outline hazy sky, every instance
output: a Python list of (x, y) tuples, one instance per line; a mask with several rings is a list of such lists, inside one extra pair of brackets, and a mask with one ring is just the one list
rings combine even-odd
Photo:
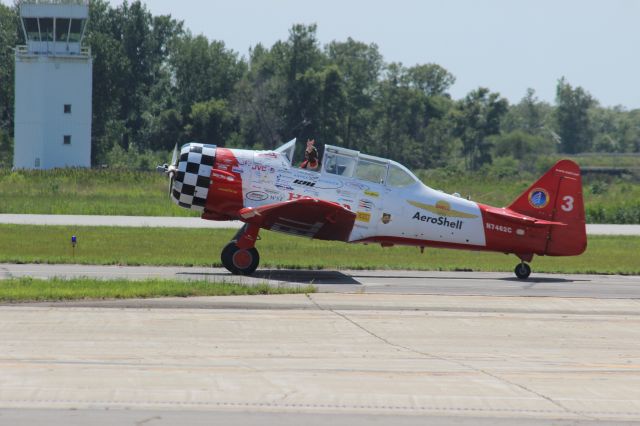
[[(260, 42), (269, 47), (277, 40), (285, 40), (293, 23), (318, 24), (318, 38), (322, 45), (334, 40), (342, 41), (349, 37), (367, 43), (376, 43), (386, 62), (402, 62), (405, 66), (433, 62), (445, 67), (458, 79), (450, 91), (454, 98), (460, 98), (479, 86), (485, 86), (500, 93), (512, 102), (519, 102), (528, 87), (535, 88), (539, 99), (554, 102), (556, 81), (564, 75), (570, 84), (582, 86), (605, 106), (622, 105), (630, 109), (640, 108), (640, 0), (364, 0), (181, 0), (147, 0), (146, 4), (154, 14), (169, 14), (183, 21), (193, 33), (224, 41), (228, 47), (246, 56), (249, 48)], [(121, 4), (120, 0), (109, 0), (114, 5)]]

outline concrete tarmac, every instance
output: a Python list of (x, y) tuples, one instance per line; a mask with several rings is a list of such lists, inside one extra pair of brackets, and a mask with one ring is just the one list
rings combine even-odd
[(90, 306), (38, 304), (0, 306), (0, 424), (230, 424), (339, 425), (388, 424), (409, 425), (431, 423), (450, 425), (620, 424), (640, 421), (640, 302), (639, 298), (559, 297), (467, 295), (319, 293), (310, 295), (248, 296), (181, 299), (186, 303), (178, 308), (161, 300), (149, 304)]
[(640, 424), (640, 276), (615, 276), (535, 274), (524, 282), (504, 273), (404, 271), (339, 271), (259, 270), (254, 277), (233, 276), (223, 269), (175, 267), (129, 267), (82, 265), (24, 265), (0, 264), (0, 279), (19, 276), (50, 277), (146, 278), (152, 276), (170, 278), (286, 285), (314, 284), (321, 293), (298, 295), (176, 298), (7, 304), (0, 306), (0, 425), (78, 425), (89, 424), (172, 425), (365, 425), (374, 424), (419, 425), (427, 423), (447, 425), (611, 425)]
[[(26, 214), (0, 214), (0, 224), (41, 225), (86, 226), (151, 227), (194, 228), (232, 228), (236, 229), (242, 227), (242, 221), (224, 221), (220, 222), (204, 220), (197, 217), (161, 217), (139, 216), (111, 216), (89, 215), (48, 215)], [(640, 225), (594, 224), (587, 224), (587, 231), (588, 235), (640, 235)]]

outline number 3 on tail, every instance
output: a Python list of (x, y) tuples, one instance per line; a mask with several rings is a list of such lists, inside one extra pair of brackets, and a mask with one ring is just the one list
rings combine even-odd
[(569, 212), (573, 210), (574, 204), (574, 198), (571, 196), (565, 196), (561, 199), (563, 200), (563, 204), (561, 205), (561, 209), (566, 212)]

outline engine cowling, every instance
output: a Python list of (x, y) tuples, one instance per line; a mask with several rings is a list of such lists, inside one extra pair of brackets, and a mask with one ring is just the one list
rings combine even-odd
[(177, 167), (177, 171), (172, 185), (171, 198), (175, 203), (184, 208), (200, 211), (204, 211), (211, 181), (211, 171), (215, 162), (216, 146), (212, 145), (192, 142), (182, 146)]

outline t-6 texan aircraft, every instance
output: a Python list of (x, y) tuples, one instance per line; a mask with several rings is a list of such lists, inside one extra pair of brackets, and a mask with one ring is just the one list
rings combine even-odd
[(430, 188), (406, 168), (394, 161), (363, 154), (358, 151), (327, 145), (317, 171), (299, 168), (292, 163), (296, 143), (295, 139), (272, 151), (260, 151), (224, 148), (200, 143), (188, 143), (181, 147), (179, 156), (175, 147), (172, 164), (157, 167), (170, 176), (171, 199), (182, 207), (202, 212), (202, 219), (222, 221), (239, 220), (246, 223), (221, 252), (221, 263), (233, 274), (252, 275), (259, 263), (259, 255), (255, 246), (260, 228), (310, 238), (357, 243), (378, 243), (385, 247), (396, 245), (489, 251), (515, 254), (520, 260), (515, 269), (517, 278), (525, 279), (530, 275), (533, 256), (569, 256), (582, 254), (586, 248), (585, 218), (579, 165), (569, 160), (562, 160), (557, 163), (507, 207), (499, 208), (474, 202)]

